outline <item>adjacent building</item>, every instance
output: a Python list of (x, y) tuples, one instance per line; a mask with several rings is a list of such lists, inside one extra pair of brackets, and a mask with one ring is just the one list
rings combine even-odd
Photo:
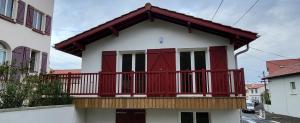
[(266, 64), (269, 75), (265, 78), (268, 79), (268, 86), (270, 95), (271, 103), (269, 110), (274, 113), (278, 114), (291, 116), (300, 118), (300, 108), (298, 105), (300, 101), (300, 88), (299, 90), (300, 84), (300, 58), (296, 59), (291, 59), (277, 60), (267, 61)]
[(28, 68), (30, 73), (44, 73), (48, 71), (48, 67), (49, 61), (48, 59), (50, 50), (52, 17), (53, 14), (54, 0), (0, 0), (0, 38), (0, 65), (6, 64), (10, 64), (16, 67), (24, 67)]
[(262, 99), (261, 95), (265, 90), (265, 85), (260, 83), (253, 83), (249, 84), (246, 84), (246, 97), (247, 99), (252, 101), (255, 102), (262, 103)]
[(245, 101), (246, 99), (244, 73), (243, 69), (236, 68), (235, 56), (234, 51), (249, 44), (257, 38), (257, 33), (252, 32), (216, 23), (154, 6), (148, 3), (145, 6), (114, 19), (54, 45), (56, 49), (82, 58), (82, 68), (80, 74), (56, 74), (56, 78), (63, 82), (65, 91), (75, 97), (74, 102), (78, 112), (78, 117), (84, 123), (201, 123), (240, 123), (240, 109), (245, 107)]

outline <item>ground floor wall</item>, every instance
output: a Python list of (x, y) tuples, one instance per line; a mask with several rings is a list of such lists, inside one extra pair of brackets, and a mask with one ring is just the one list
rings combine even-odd
[[(224, 123), (225, 121), (228, 123), (240, 123), (240, 110), (189, 110), (173, 110), (153, 109), (148, 109), (146, 110), (145, 111), (146, 119), (146, 123), (181, 123), (180, 120), (180, 112), (207, 112), (209, 113), (209, 117), (210, 123)], [(112, 109), (101, 110), (93, 109), (89, 109), (84, 112), (86, 112), (85, 119), (86, 123), (116, 123), (116, 110)]]
[(69, 106), (53, 106), (39, 107), (27, 108), (7, 109), (1, 109), (0, 112), (0, 123), (85, 123), (85, 117), (84, 111), (75, 109), (76, 108), (72, 105), (67, 105)]

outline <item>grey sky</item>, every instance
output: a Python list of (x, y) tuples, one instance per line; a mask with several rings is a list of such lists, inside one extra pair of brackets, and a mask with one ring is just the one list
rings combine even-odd
[[(256, 6), (234, 27), (236, 27), (252, 31), (257, 32), (262, 36), (249, 45), (252, 47), (263, 50), (263, 52), (251, 49), (246, 53), (238, 56), (239, 66), (245, 68), (246, 80), (248, 82), (259, 82), (262, 71), (265, 70), (265, 61), (275, 59), (298, 58), (300, 57), (300, 41), (298, 41), (298, 36), (300, 36), (300, 17), (299, 12), (300, 4), (300, 0), (260, 0)], [(148, 2), (149, 2), (153, 5), (194, 16), (205, 19), (211, 19), (221, 0), (138, 0), (55, 0), (53, 26), (52, 45), (88, 29), (103, 23), (117, 17), (143, 6)], [(227, 25), (231, 25), (257, 0), (224, 0), (223, 4), (213, 21)], [(50, 58), (50, 65), (52, 69), (62, 69), (81, 68), (81, 59), (77, 57), (58, 51), (52, 48)], [(272, 54), (273, 53), (279, 54), (285, 57)]]

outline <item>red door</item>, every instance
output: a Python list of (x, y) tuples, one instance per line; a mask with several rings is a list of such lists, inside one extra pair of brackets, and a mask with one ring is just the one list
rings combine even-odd
[(227, 69), (228, 71), (227, 58), (227, 51), (225, 46), (217, 46), (213, 47), (210, 47), (209, 52), (210, 50), (210, 59), (212, 74), (211, 72), (212, 91), (212, 95), (215, 96), (229, 96), (229, 89), (228, 76)]
[(175, 50), (174, 48), (170, 49), (148, 49), (147, 52), (147, 72), (148, 70), (147, 79), (147, 95), (150, 96), (175, 96), (176, 94), (176, 72), (175, 74), (176, 69), (176, 65)]
[(145, 123), (145, 110), (138, 110), (122, 109), (117, 109), (116, 112), (116, 123)]
[(102, 72), (101, 72), (99, 88), (98, 95), (101, 96), (115, 96), (116, 90), (116, 51), (103, 51), (102, 54)]

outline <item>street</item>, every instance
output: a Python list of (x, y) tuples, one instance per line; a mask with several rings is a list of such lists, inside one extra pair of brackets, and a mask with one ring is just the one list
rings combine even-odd
[(275, 123), (277, 122), (273, 122), (266, 120), (260, 119), (255, 115), (257, 114), (249, 113), (242, 113), (242, 123)]

